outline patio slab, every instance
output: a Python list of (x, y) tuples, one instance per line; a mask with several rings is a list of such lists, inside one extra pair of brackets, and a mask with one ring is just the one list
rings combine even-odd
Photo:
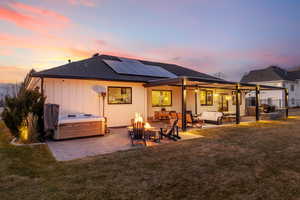
[(130, 140), (127, 133), (126, 129), (119, 128), (121, 129), (113, 129), (109, 135), (105, 136), (93, 137), (77, 139), (58, 141), (47, 141), (48, 146), (55, 158), (59, 161), (65, 161), (97, 155), (110, 153), (123, 150), (127, 150), (133, 148)]
[[(105, 154), (136, 148), (141, 148), (145, 146), (132, 146), (130, 138), (128, 137), (127, 128), (115, 128), (111, 129), (111, 134), (104, 136), (94, 137), (75, 139), (59, 141), (48, 141), (46, 142), (49, 148), (56, 160), (61, 161), (66, 161), (70, 160), (83, 158), (85, 157)], [(202, 136), (197, 135), (186, 132), (187, 133), (180, 133), (182, 140), (194, 139)], [(174, 142), (174, 141), (166, 139), (162, 139), (160, 143), (151, 143), (147, 145), (152, 146), (159, 145)]]

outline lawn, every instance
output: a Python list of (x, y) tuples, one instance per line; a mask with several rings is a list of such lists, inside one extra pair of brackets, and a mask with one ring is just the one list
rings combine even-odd
[(275, 199), (279, 200), (300, 198), (300, 117), (292, 117), (287, 121), (251, 123), (230, 127), (195, 131), (195, 134), (202, 134), (202, 138), (147, 148), (118, 152), (112, 154), (67, 162), (56, 162), (49, 152), (46, 146), (24, 147), (15, 147), (7, 144), (8, 140), (7, 130), (0, 124), (0, 199), (54, 199), (58, 200), (65, 199), (207, 199), (215, 200), (234, 199)]

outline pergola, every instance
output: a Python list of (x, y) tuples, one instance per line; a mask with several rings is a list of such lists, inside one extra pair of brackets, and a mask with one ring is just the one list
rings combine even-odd
[(154, 80), (150, 81), (143, 86), (147, 87), (151, 87), (167, 85), (172, 86), (176, 86), (181, 87), (182, 93), (182, 99), (181, 97), (182, 105), (182, 128), (184, 132), (187, 128), (186, 117), (187, 91), (188, 88), (192, 88), (199, 89), (204, 88), (219, 89), (230, 90), (235, 91), (236, 99), (236, 124), (240, 124), (240, 95), (241, 91), (255, 91), (256, 101), (256, 120), (259, 121), (260, 119), (259, 105), (260, 91), (263, 90), (284, 90), (285, 94), (285, 101), (286, 117), (288, 117), (288, 91), (286, 88), (280, 87), (271, 86), (254, 84), (227, 81), (220, 79), (211, 79), (198, 77), (184, 76), (179, 77), (175, 78), (162, 79)]

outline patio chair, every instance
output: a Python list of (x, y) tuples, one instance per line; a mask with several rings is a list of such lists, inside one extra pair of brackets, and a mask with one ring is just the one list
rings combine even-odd
[(169, 119), (169, 112), (167, 111), (160, 111), (159, 114), (159, 119), (161, 120), (165, 120)]
[(154, 120), (159, 121), (160, 119), (160, 111), (155, 111), (154, 114)]
[(131, 139), (132, 146), (134, 146), (135, 142), (138, 141), (142, 141), (145, 146), (146, 146), (145, 130), (144, 125), (146, 125), (142, 122), (134, 122), (133, 125), (132, 130), (129, 130), (129, 135)]
[(187, 112), (186, 117), (188, 127), (189, 126), (193, 127), (202, 128), (202, 127), (204, 123), (204, 121), (193, 117), (192, 112)]
[(170, 122), (171, 122), (171, 126), (169, 128), (165, 129), (161, 128), (160, 132), (161, 138), (166, 137), (175, 141), (182, 138), (179, 136), (178, 125), (177, 127), (178, 121), (177, 119), (171, 119)]
[[(192, 117), (189, 113), (186, 113), (186, 122), (188, 127), (192, 127), (193, 126), (193, 122)], [(177, 113), (178, 125), (179, 128), (182, 128), (182, 113)]]
[(169, 114), (169, 118), (172, 119), (177, 119), (177, 115), (176, 111), (170, 111)]

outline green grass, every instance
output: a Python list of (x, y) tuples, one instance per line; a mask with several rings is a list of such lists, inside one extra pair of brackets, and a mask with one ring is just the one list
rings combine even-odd
[(272, 123), (252, 123), (223, 128), (194, 131), (195, 134), (202, 134), (202, 138), (147, 148), (120, 152), (67, 162), (56, 162), (45, 145), (30, 147), (16, 147), (8, 144), (9, 134), (1, 123), (0, 128), (0, 199), (83, 199), (209, 199), (213, 200), (234, 199), (275, 199), (273, 200), (300, 199), (300, 117)]

